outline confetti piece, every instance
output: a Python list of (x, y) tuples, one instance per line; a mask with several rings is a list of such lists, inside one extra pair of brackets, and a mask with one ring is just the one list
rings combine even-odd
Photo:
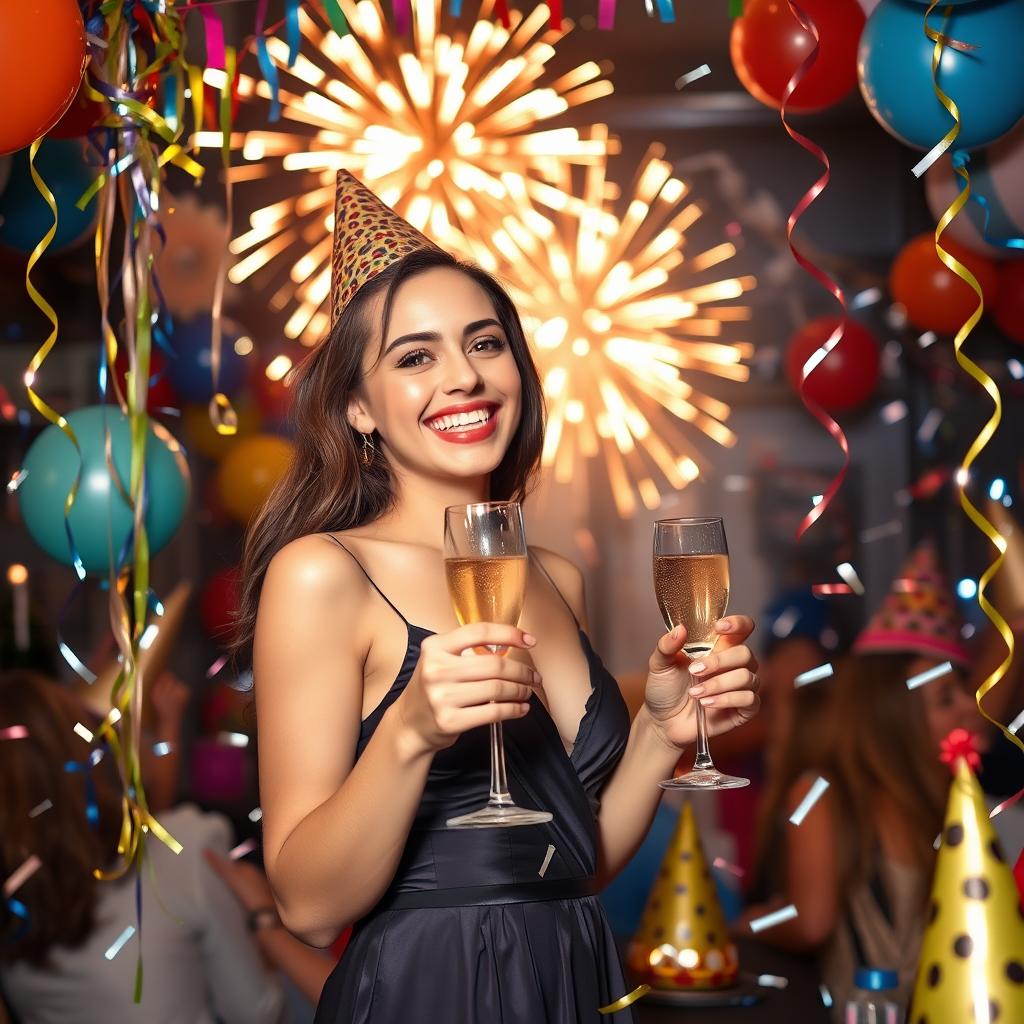
[(799, 912), (793, 903), (773, 912), (751, 920), (749, 925), (751, 930), (755, 934), (797, 917)]
[(934, 344), (937, 339), (937, 334), (933, 331), (927, 331), (920, 335), (917, 340), (920, 348), (925, 349)]
[(7, 493), (12, 494), (15, 492), (28, 475), (26, 470), (20, 470), (15, 473), (6, 485)]
[(913, 690), (947, 674), (952, 671), (952, 665), (949, 660), (941, 664), (907, 679), (906, 683), (908, 690)]
[(107, 960), (113, 960), (127, 942), (135, 933), (135, 927), (129, 924), (111, 946), (105, 951), (104, 955)]
[(256, 807), (251, 811), (249, 812), (248, 817), (250, 821), (254, 823), (259, 822), (262, 818), (262, 811), (260, 807)]
[(939, 426), (944, 418), (943, 412), (937, 408), (933, 408), (924, 416), (918, 429), (916, 435), (917, 439), (922, 443), (927, 444), (932, 441)]
[(989, 814), (989, 818), (992, 819), (1008, 808), (1014, 805), (1024, 797), (1024, 787), (1015, 794), (995, 807)]
[(757, 979), (758, 985), (782, 990), (788, 986), (788, 979), (784, 977), (768, 974), (760, 974)]
[(248, 746), (249, 742), (249, 737), (245, 734), (228, 731), (222, 731), (217, 734), (217, 742), (228, 745), (243, 748)]
[(798, 675), (794, 680), (794, 686), (800, 686), (815, 682), (833, 676), (834, 670), (831, 663), (826, 663)]
[(540, 877), (544, 877), (545, 873), (549, 866), (552, 858), (555, 852), (555, 845), (548, 844), (545, 856), (538, 873)]
[(744, 871), (740, 866), (731, 864), (723, 858), (719, 856), (714, 858), (712, 863), (714, 868), (726, 871), (738, 878), (743, 877)]
[(206, 671), (206, 678), (208, 679), (212, 678), (218, 674), (227, 662), (229, 656), (225, 654), (218, 657), (209, 667)]
[(161, 757), (166, 756), (173, 752), (174, 748), (173, 744), (166, 741), (159, 741), (154, 744), (152, 749), (155, 756)]
[(857, 595), (863, 595), (865, 591), (864, 586), (851, 563), (845, 562), (837, 566), (837, 573), (849, 586)]
[(852, 587), (846, 583), (816, 584), (812, 586), (812, 594), (815, 596), (826, 596), (848, 594), (854, 593)]
[(152, 644), (159, 632), (159, 626), (152, 622), (144, 631), (142, 635), (139, 639), (139, 647), (142, 649), (148, 649)]
[(823, 1005), (827, 1008), (831, 1008), (833, 1004), (833, 999), (830, 991), (825, 984), (819, 984), (819, 991)]
[(859, 538), (860, 542), (865, 544), (874, 542), (888, 537), (897, 535), (902, 532), (902, 522), (896, 518), (887, 522), (874, 527), (867, 528), (860, 533)]
[(711, 70), (707, 64), (703, 64), (678, 78), (675, 82), (675, 88), (680, 89), (705, 76), (710, 74)]
[(1016, 734), (1024, 725), (1024, 711), (1023, 709), (1014, 720), (1009, 724), (1008, 729), (1011, 733)]
[(829, 782), (819, 775), (805, 796), (789, 818), (789, 822), (795, 826), (799, 826), (817, 801), (829, 787)]
[(798, 608), (792, 607), (786, 607), (775, 619), (771, 627), (773, 635), (779, 639), (783, 639), (789, 636), (800, 617), (800, 612)]
[(904, 419), (908, 414), (908, 408), (906, 403), (902, 400), (896, 400), (886, 404), (880, 411), (881, 418), (887, 425), (892, 425)]
[(935, 838), (933, 842), (933, 849), (938, 850), (941, 845), (942, 833), (940, 832)]
[(246, 855), (256, 849), (256, 843), (255, 839), (250, 838), (245, 840), (229, 851), (228, 855), (229, 859), (236, 860)]
[(868, 307), (875, 304), (880, 301), (883, 295), (882, 290), (876, 286), (862, 291), (856, 294), (852, 299), (850, 303), (850, 309), (855, 310)]
[(15, 892), (38, 870), (42, 863), (38, 856), (34, 854), (28, 857), (6, 880), (3, 887), (3, 893), (5, 897), (9, 897)]
[(1016, 380), (1024, 379), (1024, 365), (1019, 360), (1012, 358), (1007, 361), (1007, 368), (1011, 376)]
[(0, 740), (10, 740), (28, 738), (29, 734), (27, 728), (23, 725), (14, 725), (0, 730)]
[(45, 812), (53, 807), (52, 801), (47, 798), (30, 810), (29, 815), (30, 818), (34, 818)]
[(93, 742), (94, 736), (92, 732), (80, 722), (77, 721), (73, 731), (78, 735), (86, 742), (91, 744)]

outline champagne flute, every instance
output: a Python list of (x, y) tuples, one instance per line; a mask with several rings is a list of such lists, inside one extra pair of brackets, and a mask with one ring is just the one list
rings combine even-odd
[[(729, 559), (723, 520), (719, 518), (677, 518), (657, 521), (655, 525), (653, 559), (655, 592), (666, 626), (670, 630), (681, 624), (687, 630), (687, 639), (683, 649), (692, 660), (711, 652), (716, 642), (715, 623), (726, 614), (729, 595)], [(708, 748), (705, 707), (696, 701), (696, 714), (698, 730), (696, 755), (692, 769), (680, 776), (660, 783), (662, 788), (693, 790), (740, 788), (749, 785), (748, 779), (721, 774), (714, 766)]]
[[(444, 547), (446, 578), (453, 605), (460, 624), (483, 621), (514, 625), (518, 623), (525, 598), (528, 572), (527, 546), (521, 508), (518, 502), (484, 502), (450, 507), (445, 510)], [(551, 812), (518, 807), (508, 792), (501, 721), (490, 724), (491, 765), (489, 801), (481, 809), (447, 820), (449, 828), (480, 828), (517, 826), (543, 823), (552, 820)], [(505, 655), (508, 647), (489, 645), (486, 650)]]

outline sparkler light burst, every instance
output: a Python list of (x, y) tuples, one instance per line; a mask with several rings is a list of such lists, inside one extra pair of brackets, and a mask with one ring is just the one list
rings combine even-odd
[[(557, 179), (565, 165), (599, 163), (618, 146), (606, 137), (581, 140), (578, 128), (537, 128), (568, 108), (609, 94), (613, 87), (593, 60), (555, 78), (546, 72), (561, 33), (548, 30), (549, 9), (541, 3), (525, 16), (513, 11), (509, 31), (489, 20), (495, 0), (484, 0), (470, 27), (450, 18), (450, 32), (441, 31), (441, 0), (413, 0), (412, 39), (399, 39), (387, 29), (380, 0), (340, 1), (353, 32), (341, 38), (304, 5), (299, 11), (303, 47), (292, 69), (287, 68), (288, 48), (280, 39), (267, 40), (280, 77), (281, 129), (234, 133), (230, 143), (242, 152), (229, 172), (233, 181), (276, 188), (282, 198), (251, 213), (249, 230), (232, 240), (231, 251), (240, 257), (228, 276), (237, 283), (251, 278), (255, 286), (272, 291), (270, 305), (278, 311), (292, 308), (284, 333), (313, 346), (327, 331), (335, 171), (346, 166), (411, 223), (442, 244), (452, 231), (468, 231), (481, 214), (490, 219), (512, 209), (509, 188), (526, 195)], [(242, 75), (238, 90), (243, 97), (270, 97), (267, 83)], [(219, 132), (199, 144), (220, 146)]]
[[(622, 217), (615, 215), (619, 189), (607, 180), (604, 161), (586, 167), (581, 193), (573, 191), (573, 170), (565, 168), (560, 183), (529, 189), (513, 175), (503, 179), (517, 209), (480, 223), (473, 235), (449, 236), (446, 242), (502, 278), (525, 319), (543, 379), (549, 417), (543, 460), (558, 482), (585, 485), (585, 475), (574, 472), (581, 460), (602, 457), (618, 513), (625, 518), (637, 511), (636, 494), (649, 510), (660, 506), (662, 480), (680, 490), (699, 475), (699, 453), (684, 433), (687, 425), (726, 447), (737, 439), (725, 424), (730, 407), (697, 388), (697, 374), (745, 382), (752, 345), (726, 339), (726, 333), (751, 317), (748, 306), (722, 304), (739, 298), (757, 284), (751, 276), (716, 277), (710, 272), (735, 256), (735, 245), (727, 241), (690, 256), (686, 254), (686, 231), (703, 215), (700, 206), (688, 200), (689, 185), (673, 176), (662, 146), (654, 145), (641, 163)], [(603, 140), (607, 130), (597, 125), (591, 134)]]

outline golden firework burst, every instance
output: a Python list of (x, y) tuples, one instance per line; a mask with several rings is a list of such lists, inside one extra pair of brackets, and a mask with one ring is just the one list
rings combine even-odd
[[(286, 44), (274, 38), (267, 45), (281, 78), (281, 129), (237, 132), (230, 142), (240, 154), (230, 172), (233, 182), (272, 182), (282, 198), (251, 213), (249, 229), (234, 239), (230, 250), (239, 257), (229, 276), (236, 283), (249, 279), (271, 292), (271, 307), (291, 310), (284, 333), (315, 345), (326, 333), (335, 171), (347, 166), (411, 223), (442, 243), (452, 229), (465, 229), (484, 213), (490, 218), (510, 209), (509, 181), (527, 193), (533, 184), (555, 180), (565, 165), (599, 162), (617, 148), (610, 139), (581, 139), (578, 128), (543, 128), (543, 123), (573, 106), (610, 94), (612, 87), (600, 65), (591, 60), (556, 78), (546, 71), (562, 33), (548, 30), (549, 9), (541, 3), (525, 16), (513, 11), (509, 30), (489, 20), (495, 0), (484, 0), (473, 24), (441, 17), (441, 0), (413, 0), (413, 36), (400, 39), (388, 32), (380, 0), (340, 1), (353, 32), (341, 38), (304, 5), (299, 14), (303, 49), (289, 70)], [(242, 97), (270, 97), (267, 84), (242, 75), (238, 86)], [(220, 145), (218, 132), (199, 144)]]
[[(700, 474), (699, 452), (684, 433), (687, 424), (721, 445), (732, 446), (737, 438), (725, 424), (730, 407), (697, 388), (698, 374), (745, 382), (752, 345), (724, 336), (751, 317), (748, 306), (730, 304), (757, 284), (751, 276), (718, 277), (719, 269), (737, 253), (729, 240), (692, 255), (686, 253), (686, 232), (703, 215), (699, 205), (689, 200), (689, 185), (673, 175), (662, 146), (655, 144), (642, 161), (626, 202), (607, 178), (604, 160), (584, 169), (582, 191), (573, 190), (573, 171), (566, 167), (560, 182), (527, 188), (512, 175), (504, 181), (517, 209), (481, 224), (472, 236), (451, 231), (445, 241), (503, 279), (525, 319), (543, 379), (549, 417), (543, 460), (558, 482), (583, 482), (574, 471), (581, 459), (600, 457), (606, 468), (618, 514), (630, 517), (636, 510), (636, 493), (649, 510), (661, 504), (660, 479), (680, 490)], [(590, 134), (598, 140), (606, 139), (606, 129), (597, 125)], [(626, 205), (621, 217), (613, 211)]]

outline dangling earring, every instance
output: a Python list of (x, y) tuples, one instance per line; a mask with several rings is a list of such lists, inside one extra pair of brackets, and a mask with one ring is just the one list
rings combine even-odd
[(368, 467), (372, 464), (376, 451), (371, 434), (362, 433), (363, 445), (361, 453), (361, 458), (364, 466)]

